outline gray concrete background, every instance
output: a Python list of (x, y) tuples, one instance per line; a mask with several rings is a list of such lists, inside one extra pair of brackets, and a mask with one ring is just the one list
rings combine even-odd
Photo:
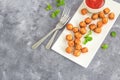
[[(55, 0), (0, 0), (0, 80), (120, 80), (120, 34), (120, 15), (118, 18), (111, 31), (116, 31), (118, 35), (117, 36), (116, 38), (111, 38), (109, 34), (108, 35), (105, 40), (104, 43), (108, 43), (110, 48), (104, 51), (100, 48), (97, 53), (88, 68), (86, 69), (67, 59), (51, 50), (46, 50), (44, 45), (46, 45), (46, 44), (48, 40), (47, 40), (36, 50), (32, 50), (31, 47), (32, 44), (39, 39), (49, 32), (50, 30), (54, 28), (60, 17), (60, 15), (55, 19), (51, 19), (49, 16), (50, 12), (45, 11), (45, 7), (47, 2), (51, 3), (55, 8), (54, 4)], [(79, 6), (81, 4), (82, 0), (66, 0), (67, 5), (71, 6), (72, 7), (71, 12), (71, 16), (73, 15)], [(63, 10), (63, 7), (61, 7), (61, 10)], [(119, 2), (120, 2), (119, 0), (115, 0)], [(59, 35), (61, 31), (60, 31), (58, 35)]]

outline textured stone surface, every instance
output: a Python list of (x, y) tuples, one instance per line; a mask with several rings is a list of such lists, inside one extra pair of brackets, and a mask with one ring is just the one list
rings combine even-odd
[[(32, 43), (33, 43), (42, 37), (48, 32), (55, 27), (55, 25), (59, 19), (60, 15), (55, 19), (51, 19), (49, 16), (50, 12), (45, 11), (45, 7), (47, 2), (52, 3), (53, 6), (55, 6), (54, 3), (55, 0), (0, 0), (0, 80), (120, 80), (120, 34), (120, 25), (120, 15), (119, 17), (111, 30), (112, 31), (116, 31), (118, 35), (117, 36), (116, 38), (111, 38), (108, 33), (108, 35), (105, 40), (104, 43), (108, 43), (109, 45), (109, 49), (104, 51), (100, 49), (98, 51), (96, 55), (91, 63), (87, 69), (84, 68), (58, 54), (51, 50), (46, 50), (44, 45), (46, 45), (46, 44), (48, 40), (47, 40), (36, 50), (32, 50), (31, 47)], [(71, 16), (73, 15), (79, 6), (81, 4), (82, 0), (66, 0), (67, 4), (72, 7), (71, 12)], [(61, 7), (61, 10), (63, 10), (63, 7)], [(120, 2), (119, 0), (116, 1)]]

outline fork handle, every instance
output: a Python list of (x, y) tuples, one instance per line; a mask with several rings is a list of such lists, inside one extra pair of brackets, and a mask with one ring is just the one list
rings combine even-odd
[(35, 49), (40, 46), (42, 42), (48, 38), (52, 33), (58, 29), (59, 28), (55, 28), (51, 31), (45, 36), (34, 44), (33, 43), (32, 49)]
[(49, 41), (46, 46), (46, 49), (50, 49), (52, 45), (56, 35), (57, 35), (58, 31), (59, 30), (56, 30), (53, 35), (51, 39)]

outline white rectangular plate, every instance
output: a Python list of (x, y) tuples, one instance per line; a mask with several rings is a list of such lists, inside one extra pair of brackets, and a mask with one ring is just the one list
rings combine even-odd
[[(120, 11), (120, 4), (114, 1), (109, 0), (105, 0), (107, 1), (107, 3), (106, 7), (108, 7), (112, 10), (111, 11), (115, 13), (115, 19), (113, 20), (109, 20), (109, 22), (105, 25), (103, 26), (102, 31), (100, 34), (93, 33), (92, 35), (93, 39), (91, 42), (87, 43), (87, 45), (83, 45), (82, 43), (82, 46), (84, 46), (88, 47), (89, 51), (88, 53), (82, 54), (78, 57), (75, 57), (71, 54), (67, 54), (65, 51), (66, 46), (67, 48), (67, 42), (65, 38), (67, 34), (71, 33), (73, 33), (65, 29), (64, 30), (61, 34), (60, 36), (52, 47), (53, 50), (67, 58), (80, 65), (86, 68), (87, 68), (91, 61), (95, 55), (100, 46), (104, 40), (109, 31), (119, 15)], [(75, 15), (74, 15), (69, 23), (71, 23), (75, 26), (79, 26), (79, 22), (83, 20), (87, 17), (91, 15), (90, 13), (84, 16), (80, 14), (81, 9), (84, 8), (84, 4), (82, 3), (76, 12)], [(83, 42), (83, 39), (82, 40)]]

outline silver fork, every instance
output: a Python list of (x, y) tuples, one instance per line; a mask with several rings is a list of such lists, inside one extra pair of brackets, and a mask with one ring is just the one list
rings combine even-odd
[[(46, 49), (50, 49), (57, 34), (59, 30), (56, 30), (53, 35), (49, 41), (46, 46)], [(68, 18), (69, 17), (70, 9), (70, 8), (65, 7), (62, 14), (60, 21), (61, 23), (61, 20), (63, 17)]]
[(70, 18), (71, 17), (67, 17), (65, 14), (65, 16), (61, 18), (59, 22), (53, 30), (52, 30), (45, 36), (34, 44), (33, 43), (32, 49), (36, 49), (37, 47), (41, 45), (42, 42), (48, 38), (48, 36), (49, 36), (54, 32), (57, 30), (62, 29), (66, 23), (67, 23)]

